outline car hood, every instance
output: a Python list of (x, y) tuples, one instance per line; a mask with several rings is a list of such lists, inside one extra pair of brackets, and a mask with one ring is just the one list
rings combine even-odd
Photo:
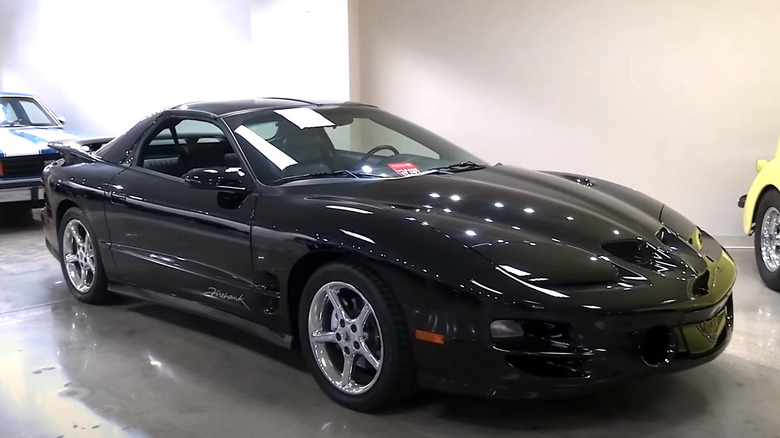
[(0, 156), (8, 157), (57, 153), (46, 145), (50, 142), (76, 139), (76, 136), (67, 133), (61, 128), (0, 128)]
[(639, 237), (651, 239), (660, 227), (659, 219), (663, 204), (635, 191), (603, 181), (588, 179), (577, 184), (575, 176), (555, 175), (508, 166), (496, 166), (474, 171), (433, 174), (388, 180), (376, 180), (360, 184), (333, 185), (334, 191), (348, 192), (350, 196), (338, 196), (340, 200), (360, 203), (402, 211), (406, 220), (424, 222), (448, 234), (475, 249), (491, 244), (509, 242), (540, 243), (544, 241), (556, 243), (553, 239), (579, 247), (599, 246), (606, 241)]
[[(673, 243), (658, 240), (663, 204), (636, 191), (609, 182), (573, 175), (544, 173), (507, 166), (494, 166), (486, 169), (456, 173), (443, 173), (336, 186), (350, 186), (350, 196), (330, 197), (347, 203), (397, 211), (404, 220), (433, 228), (484, 256), (513, 276), (533, 280), (538, 284), (601, 284), (625, 277), (636, 279), (657, 276), (687, 281), (706, 271), (707, 265), (699, 254), (676, 236)], [(721, 249), (719, 245), (710, 245), (713, 258), (719, 258)], [(650, 258), (642, 265), (636, 256), (641, 253)]]

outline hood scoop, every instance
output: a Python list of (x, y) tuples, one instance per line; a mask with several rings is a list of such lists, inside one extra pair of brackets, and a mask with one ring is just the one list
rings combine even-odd
[(558, 174), (558, 176), (572, 182), (574, 182), (580, 185), (588, 187), (593, 187), (595, 184), (590, 178), (582, 176), (569, 174)]
[(642, 239), (628, 239), (608, 242), (602, 245), (603, 249), (610, 254), (632, 265), (646, 269), (664, 277), (675, 278), (682, 280), (687, 280), (696, 278), (696, 272), (687, 262), (680, 257), (674, 257), (678, 248), (662, 248), (654, 245)]

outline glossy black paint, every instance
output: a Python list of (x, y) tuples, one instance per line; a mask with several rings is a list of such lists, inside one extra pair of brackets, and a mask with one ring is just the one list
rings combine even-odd
[[(714, 239), (659, 202), (630, 189), (601, 180), (574, 175), (536, 172), (508, 166), (494, 166), (481, 170), (390, 179), (312, 179), (268, 187), (255, 180), (225, 119), (245, 112), (317, 104), (283, 100), (195, 103), (150, 117), (102, 150), (102, 156), (123, 157), (120, 165), (82, 154), (69, 156), (44, 171), (47, 204), (42, 214), (48, 247), (58, 255), (57, 221), (71, 205), (84, 209), (100, 244), (100, 254), (113, 290), (194, 311), (244, 328), (254, 323), (258, 334), (287, 346), (297, 337), (295, 320), (299, 295), (309, 275), (325, 262), (345, 257), (372, 268), (390, 285), (403, 306), (410, 334), (415, 329), (444, 334), (445, 345), (415, 341), (414, 351), (419, 383), (430, 388), (496, 397), (532, 397), (556, 391), (566, 391), (653, 372), (683, 369), (714, 359), (728, 344), (732, 325), (730, 297), (735, 275), (730, 257)], [(238, 151), (247, 174), (241, 189), (199, 189), (183, 180), (131, 165), (138, 140), (163, 116), (200, 118), (217, 122)], [(679, 327), (714, 319), (725, 308), (728, 322), (711, 350), (694, 355)], [(526, 338), (501, 343), (491, 338), (489, 323), (502, 318), (527, 322)], [(668, 361), (648, 364), (646, 348), (656, 326), (670, 333)], [(650, 251), (650, 258), (633, 263), (610, 253), (609, 241)], [(696, 236), (702, 243), (686, 243), (687, 236)]]

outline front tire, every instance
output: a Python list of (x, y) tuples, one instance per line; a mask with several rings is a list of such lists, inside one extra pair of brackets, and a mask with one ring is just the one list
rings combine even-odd
[(773, 190), (763, 195), (758, 204), (754, 237), (754, 247), (758, 271), (764, 283), (770, 288), (776, 291), (780, 291), (780, 193)]
[(350, 409), (366, 412), (384, 409), (401, 402), (414, 392), (414, 383), (409, 334), (396, 300), (386, 283), (369, 269), (361, 265), (337, 262), (325, 265), (313, 274), (305, 286), (299, 309), (299, 337), (304, 358), (320, 387), (331, 399)]
[(79, 301), (95, 304), (103, 302), (109, 297), (106, 275), (103, 269), (96, 240), (91, 227), (84, 214), (79, 208), (73, 207), (66, 212), (62, 218), (59, 232), (60, 244), (60, 263), (65, 281), (70, 291)]

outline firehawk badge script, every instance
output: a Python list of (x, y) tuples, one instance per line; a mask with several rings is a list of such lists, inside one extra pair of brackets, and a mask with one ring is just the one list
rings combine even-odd
[(209, 287), (207, 293), (206, 291), (204, 295), (209, 297), (216, 298), (228, 301), (237, 302), (242, 304), (247, 310), (251, 310), (249, 306), (245, 303), (243, 294), (239, 296), (224, 292), (218, 289), (213, 287)]

